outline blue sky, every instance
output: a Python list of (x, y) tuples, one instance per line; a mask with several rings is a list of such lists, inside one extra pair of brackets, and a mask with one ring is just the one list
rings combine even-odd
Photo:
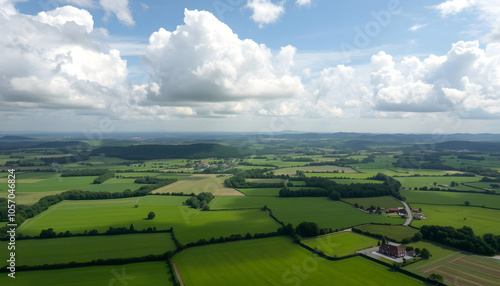
[(278, 131), (285, 129), (305, 131), (414, 132), (422, 133), (487, 132), (497, 133), (500, 114), (500, 20), (500, 5), (486, 0), (410, 1), (248, 0), (131, 1), (87, 0), (29, 1), (0, 0), (4, 12), (0, 13), (0, 29), (10, 31), (0, 45), (0, 100), (4, 103), (0, 116), (12, 123), (4, 127), (4, 131), (72, 131), (102, 129), (102, 122), (111, 122), (109, 131)]

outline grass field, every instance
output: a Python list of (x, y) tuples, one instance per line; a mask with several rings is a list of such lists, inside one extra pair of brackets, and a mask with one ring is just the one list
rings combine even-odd
[(232, 188), (228, 188), (223, 185), (224, 181), (228, 176), (217, 177), (221, 175), (219, 175), (206, 174), (208, 175), (193, 175), (189, 177), (158, 189), (151, 193), (175, 193), (183, 192), (186, 194), (193, 193), (198, 194), (202, 192), (209, 192), (216, 196), (243, 196), (243, 194), (239, 192)]
[(357, 203), (365, 208), (367, 208), (371, 206), (372, 205), (376, 207), (387, 208), (392, 208), (403, 207), (402, 203), (390, 196), (384, 196), (380, 197), (360, 198), (351, 198), (341, 199), (351, 204), (353, 204)]
[[(52, 228), (57, 232), (64, 232), (68, 230), (74, 233), (82, 232), (86, 230), (96, 229), (101, 232), (107, 230), (109, 226), (118, 227), (129, 227), (131, 223), (139, 230), (150, 227), (155, 227), (159, 229), (168, 229), (173, 226), (177, 238), (183, 243), (196, 241), (202, 238), (207, 239), (213, 237), (228, 236), (232, 234), (265, 233), (276, 231), (279, 226), (267, 213), (260, 210), (222, 211), (199, 211), (180, 204), (188, 197), (160, 196), (147, 196), (145, 197), (108, 200), (88, 201), (64, 201), (51, 207), (46, 211), (36, 217), (29, 219), (18, 228), (18, 232), (27, 235), (38, 235), (42, 229)], [(156, 217), (152, 220), (145, 219), (150, 211), (156, 212)], [(140, 206), (134, 209), (136, 203)]]
[[(16, 257), (21, 265), (36, 265), (76, 262), (87, 262), (99, 259), (138, 257), (153, 254), (158, 255), (170, 250), (175, 250), (175, 246), (170, 233), (149, 233), (147, 234), (136, 234), (101, 236), (77, 237), (47, 239), (39, 239), (21, 240), (16, 242)], [(7, 242), (1, 241), (0, 246), (3, 250), (7, 248)], [(7, 252), (2, 252), (2, 262), (7, 260)]]
[(348, 255), (353, 254), (358, 250), (365, 249), (377, 245), (377, 240), (369, 237), (351, 232), (346, 231), (339, 233), (311, 239), (303, 239), (302, 242), (312, 248), (317, 247), (319, 251), (323, 251), (326, 255), (339, 257)]
[(401, 195), (405, 197), (407, 202), (411, 204), (433, 204), (456, 205), (464, 205), (465, 201), (469, 201), (471, 205), (478, 206), (483, 206), (496, 208), (500, 208), (500, 195), (490, 195), (478, 193), (447, 192), (437, 191), (430, 191), (400, 190)]
[[(403, 188), (410, 188), (414, 189), (416, 187), (428, 187), (426, 188), (435, 187), (449, 189), (447, 188), (458, 190), (469, 190), (476, 191), (480, 192), (481, 190), (469, 187), (462, 185), (451, 187), (451, 182), (454, 181), (457, 183), (477, 182), (482, 178), (478, 177), (452, 177), (448, 176), (446, 177), (397, 177), (394, 178), (401, 182)], [(438, 185), (434, 185), (435, 182)], [(442, 184), (444, 186), (438, 186)]]
[(258, 183), (283, 183), (283, 179), (246, 179), (247, 182)]
[(412, 208), (422, 208), (422, 213), (428, 218), (425, 220), (412, 220), (412, 226), (419, 227), (423, 225), (431, 225), (452, 226), (456, 228), (461, 228), (464, 226), (472, 227), (476, 235), (481, 235), (485, 233), (492, 233), (498, 235), (500, 234), (500, 211), (490, 209), (475, 207), (456, 206), (412, 204)]
[(405, 221), (399, 218), (390, 218), (383, 216), (370, 215), (357, 210), (351, 206), (345, 203), (337, 201), (333, 201), (326, 198), (291, 198), (269, 197), (257, 197), (247, 196), (245, 197), (221, 197), (214, 199), (213, 209), (260, 207), (266, 205), (272, 209), (274, 215), (280, 220), (286, 223), (291, 223), (295, 226), (304, 221), (311, 221), (315, 222), (321, 227), (330, 227), (334, 229), (340, 229), (371, 222), (401, 224)]
[(37, 192), (60, 191), (70, 190), (77, 189), (82, 189), (91, 185), (97, 176), (71, 177), (60, 177), (60, 174), (54, 173), (49, 173), (42, 172), (38, 173), (20, 173), (16, 174), (16, 192)]
[[(289, 284), (300, 285), (330, 285), (334, 282), (338, 285), (425, 285), (421, 281), (408, 277), (401, 273), (392, 271), (383, 266), (360, 257), (351, 258), (339, 261), (329, 261), (314, 256), (306, 250), (292, 243), (291, 238), (281, 237), (259, 239), (204, 246), (187, 249), (175, 256), (173, 260), (177, 265), (186, 285), (285, 285)], [(301, 272), (297, 273), (298, 268)]]
[(355, 180), (357, 179), (330, 179), (333, 181), (339, 184), (369, 184), (367, 183), (374, 184), (382, 184), (383, 182), (384, 181), (371, 180), (361, 179)]
[(371, 233), (384, 235), (386, 237), (400, 241), (405, 238), (411, 237), (419, 231), (416, 229), (400, 225), (395, 226), (383, 225), (378, 225), (369, 224), (358, 227), (357, 228)]
[(0, 276), (0, 285), (24, 286), (39, 285), (64, 286), (77, 286), (100, 285), (125, 285), (132, 286), (155, 285), (175, 285), (171, 281), (172, 278), (165, 262), (145, 262), (122, 265), (96, 266), (54, 270), (45, 270), (35, 271), (17, 272), (15, 279), (8, 277), (6, 273)]
[[(15, 199), (17, 204), (29, 205), (33, 204), (37, 202), (43, 197), (52, 195), (56, 195), (61, 193), (64, 191), (54, 191), (52, 192), (48, 191), (46, 192), (30, 192), (26, 193), (16, 192), (16, 197)], [(7, 197), (9, 193), (5, 191), (0, 188), (0, 197), (2, 197), (7, 198)]]
[(97, 191), (112, 192), (122, 192), (125, 190), (129, 189), (133, 191), (134, 190), (138, 189), (142, 186), (144, 186), (144, 184), (136, 184), (134, 183), (135, 179), (120, 179), (112, 178), (108, 180), (101, 184), (92, 184), (86, 187), (82, 188), (82, 190), (86, 191), (99, 192)]
[(238, 190), (248, 196), (267, 196), (274, 197), (279, 196), (279, 191), (282, 189), (280, 188), (240, 188)]
[(296, 167), (280, 169), (276, 170), (275, 173), (277, 175), (296, 175), (296, 171), (298, 170), (302, 171), (306, 173), (320, 173), (324, 172), (324, 173), (336, 171), (339, 171), (339, 173), (334, 173), (337, 175), (343, 175), (342, 171), (344, 171), (344, 173), (357, 173), (356, 171), (348, 167), (342, 167), (330, 165), (325, 165), (327, 166), (314, 166), (300, 167)]

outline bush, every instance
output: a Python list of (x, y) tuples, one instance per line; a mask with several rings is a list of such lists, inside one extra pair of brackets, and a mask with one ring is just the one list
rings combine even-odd
[(148, 215), (148, 219), (154, 219), (155, 217), (155, 213), (151, 211)]

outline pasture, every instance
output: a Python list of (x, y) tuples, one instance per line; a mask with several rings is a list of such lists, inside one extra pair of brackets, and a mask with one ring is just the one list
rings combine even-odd
[[(16, 192), (45, 192), (73, 190), (78, 189), (82, 189), (91, 185), (97, 176), (69, 177), (60, 177), (60, 174), (54, 173), (38, 172), (40, 173), (16, 173)], [(0, 179), (0, 183), (6, 182), (5, 179)]]
[(396, 199), (390, 196), (383, 196), (379, 197), (357, 198), (351, 198), (341, 199), (344, 201), (348, 203), (353, 204), (357, 203), (365, 208), (372, 206), (384, 208), (392, 208), (403, 207), (402, 203)]
[[(213, 237), (228, 236), (232, 234), (261, 233), (275, 232), (280, 225), (270, 218), (267, 212), (259, 210), (224, 211), (201, 211), (180, 205), (189, 197), (161, 196), (145, 196), (147, 197), (106, 200), (65, 201), (52, 206), (46, 211), (35, 217), (27, 220), (18, 228), (18, 232), (30, 236), (38, 235), (42, 229), (52, 228), (57, 232), (69, 231), (75, 233), (96, 229), (100, 232), (107, 230), (109, 226), (118, 227), (129, 227), (131, 223), (139, 230), (150, 227), (155, 227), (159, 229), (165, 229), (174, 228), (176, 236), (182, 243), (186, 243)], [(155, 212), (156, 218), (148, 221), (147, 216), (150, 211)], [(135, 208), (136, 203), (139, 207)]]
[(209, 192), (216, 196), (243, 196), (243, 194), (239, 192), (232, 188), (228, 188), (223, 185), (224, 180), (228, 178), (228, 175), (202, 174), (204, 175), (199, 174), (197, 175), (193, 175), (184, 179), (171, 184), (160, 188), (152, 192), (153, 194), (160, 193), (177, 193), (182, 192), (186, 194), (195, 193), (193, 194), (198, 194), (202, 192)]
[(477, 236), (486, 233), (492, 233), (500, 236), (500, 220), (499, 211), (495, 210), (477, 207), (434, 205), (412, 204), (412, 208), (422, 208), (422, 213), (428, 218), (424, 220), (412, 220), (412, 226), (419, 227), (423, 225), (430, 225), (451, 226), (455, 228), (461, 228), (464, 226), (468, 226), (472, 228)]
[(483, 206), (487, 207), (500, 208), (500, 195), (492, 195), (477, 193), (450, 192), (436, 191), (426, 191), (404, 190), (399, 190), (402, 196), (406, 197), (406, 201), (410, 204), (432, 204), (455, 205), (464, 205), (465, 201), (469, 201), (471, 205), (478, 206)]
[(380, 234), (394, 240), (401, 241), (402, 239), (411, 237), (419, 231), (415, 229), (401, 225), (392, 226), (394, 225), (380, 225), (369, 224), (357, 227), (358, 229), (372, 233), (376, 234)]
[(333, 257), (335, 256), (340, 257), (352, 254), (359, 250), (368, 248), (377, 245), (377, 240), (363, 235), (358, 234), (348, 231), (345, 232), (343, 232), (310, 239), (303, 239), (301, 242), (312, 248), (316, 248), (316, 246), (319, 251), (323, 251), (326, 255)]
[(395, 285), (424, 285), (424, 283), (398, 272), (394, 272), (383, 266), (376, 263), (360, 257), (356, 257), (338, 261), (328, 261), (316, 256), (295, 244), (288, 237), (273, 237), (275, 238), (258, 239), (203, 246), (187, 249), (175, 256), (173, 260), (177, 265), (186, 285), (284, 285), (288, 284), (303, 285), (330, 285), (334, 280), (337, 285), (387, 285), (388, 279)]
[[(481, 190), (465, 186), (459, 183), (477, 182), (482, 178), (478, 177), (461, 177), (445, 176), (440, 177), (396, 177), (396, 179), (401, 182), (403, 188), (410, 188), (414, 189), (416, 187), (420, 188), (423, 187), (432, 188), (430, 187), (435, 187), (443, 189), (468, 190), (476, 191), (480, 192)], [(454, 181), (460, 185), (451, 187), (451, 182)], [(436, 185), (433, 184), (436, 183)]]
[(279, 196), (279, 192), (282, 188), (239, 188), (238, 190), (248, 196), (264, 196), (275, 197)]
[[(16, 257), (21, 265), (36, 265), (76, 262), (88, 262), (99, 259), (121, 258), (138, 257), (153, 254), (157, 255), (177, 249), (169, 233), (151, 233), (141, 234), (132, 234), (78, 237), (58, 238), (48, 239), (37, 239), (21, 240), (16, 242)], [(7, 248), (7, 242), (1, 241), (0, 246), (3, 250)], [(2, 252), (2, 262), (7, 260), (7, 252)]]
[(286, 224), (291, 223), (295, 226), (304, 221), (312, 221), (317, 223), (321, 227), (328, 227), (334, 229), (341, 229), (353, 226), (372, 222), (381, 223), (402, 224), (404, 221), (398, 217), (392, 218), (368, 214), (357, 210), (348, 204), (339, 201), (335, 201), (325, 198), (309, 198), (305, 197), (293, 198), (269, 197), (257, 197), (248, 196), (244, 197), (221, 197), (214, 199), (212, 209), (224, 209), (241, 208), (262, 207), (265, 205), (273, 210), (273, 215)]
[[(171, 281), (172, 278), (165, 262), (146, 262), (121, 265), (97, 266), (52, 270), (44, 270), (17, 272), (15, 280), (6, 275), (0, 275), (0, 285), (22, 286), (39, 285), (64, 286), (112, 285), (125, 285), (132, 286), (155, 285), (175, 285)], [(46, 282), (49, 284), (41, 284)]]
[(108, 180), (101, 184), (92, 184), (83, 188), (81, 189), (85, 191), (99, 192), (97, 191), (112, 192), (122, 192), (125, 190), (129, 189), (133, 191), (134, 190), (138, 189), (142, 186), (144, 186), (144, 184), (138, 184), (134, 183), (135, 179), (120, 179), (112, 178)]

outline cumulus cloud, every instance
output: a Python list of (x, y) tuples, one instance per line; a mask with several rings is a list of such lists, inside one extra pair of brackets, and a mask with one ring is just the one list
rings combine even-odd
[(311, 0), (296, 0), (296, 5), (301, 6), (310, 6), (311, 4)]
[(58, 110), (63, 109), (98, 110), (105, 111), (107, 105), (118, 97), (122, 90), (120, 90), (127, 77), (126, 61), (120, 58), (118, 50), (106, 50), (92, 39), (93, 21), (91, 16), (87, 11), (68, 6), (64, 6), (33, 16), (21, 14), (15, 10), (0, 14), (0, 30), (9, 32), (4, 34), (0, 41), (0, 97), (3, 107), (13, 111), (21, 112), (32, 109), (47, 109)]
[(258, 23), (261, 28), (266, 24), (274, 23), (278, 20), (280, 16), (284, 14), (285, 11), (284, 6), (285, 1), (282, 1), (276, 4), (275, 4), (269, 0), (248, 0), (246, 7), (252, 10), (253, 13), (251, 17), (254, 21)]
[(143, 62), (147, 64), (151, 70), (151, 78), (152, 82), (148, 87), (147, 104), (155, 104), (167, 106), (184, 104), (195, 105), (205, 102), (222, 102), (241, 101), (250, 99), (269, 100), (279, 98), (290, 98), (304, 93), (304, 88), (299, 77), (291, 74), (290, 69), (293, 65), (293, 60), (296, 49), (290, 46), (284, 47), (276, 55), (263, 44), (258, 44), (248, 39), (242, 40), (226, 25), (214, 17), (211, 13), (204, 11), (190, 11), (186, 9), (184, 20), (185, 24), (177, 27), (176, 31), (170, 32), (162, 28), (150, 36), (149, 43)]
[(425, 24), (415, 24), (415, 25), (409, 28), (408, 30), (414, 32), (421, 29), (422, 28), (426, 26)]
[(461, 12), (466, 9), (471, 7), (476, 4), (476, 0), (449, 0), (447, 1), (435, 6), (436, 9), (440, 12), (442, 16), (446, 16), (460, 13)]
[(499, 117), (500, 93), (500, 44), (488, 44), (485, 49), (480, 49), (478, 41), (466, 42), (461, 41), (454, 44), (446, 56), (438, 56), (432, 55), (422, 60), (415, 57), (408, 57), (396, 64), (391, 56), (383, 52), (373, 55), (371, 61), (372, 71), (370, 75), (374, 91), (373, 101), (376, 109), (380, 111), (415, 112), (446, 112), (459, 110), (470, 113), (470, 117)]
[(120, 22), (125, 25), (130, 26), (134, 26), (135, 22), (132, 16), (129, 6), (129, 0), (100, 0), (99, 2), (102, 7), (106, 13), (104, 17), (105, 20), (110, 19), (111, 15), (115, 15)]

